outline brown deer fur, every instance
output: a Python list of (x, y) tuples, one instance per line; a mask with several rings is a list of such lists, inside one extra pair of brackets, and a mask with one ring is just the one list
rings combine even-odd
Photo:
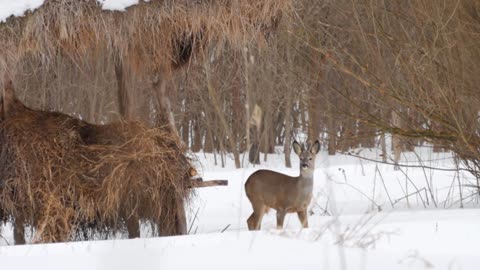
[(246, 194), (252, 205), (253, 212), (247, 221), (249, 230), (260, 230), (262, 219), (264, 214), (268, 208), (274, 208), (277, 212), (277, 228), (282, 230), (285, 215), (288, 213), (297, 213), (301, 223), (304, 228), (308, 227), (307, 207), (309, 206), (312, 196), (314, 170), (315, 168), (315, 157), (321, 147), (318, 141), (306, 147), (296, 142), (293, 143), (294, 152), (300, 157), (300, 176), (294, 177), (268, 170), (259, 170), (252, 174), (245, 183), (245, 188)]

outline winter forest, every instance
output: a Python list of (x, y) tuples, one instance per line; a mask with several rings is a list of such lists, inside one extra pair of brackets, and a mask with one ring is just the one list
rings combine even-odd
[(0, 0), (0, 251), (0, 269), (130, 269), (134, 267), (172, 269), (366, 269), (478, 269), (480, 262), (480, 33), (480, 2), (473, 0), (361, 0), (196, 0)]

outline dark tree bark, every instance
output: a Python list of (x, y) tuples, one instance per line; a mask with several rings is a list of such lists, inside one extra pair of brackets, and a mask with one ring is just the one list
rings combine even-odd
[(201, 129), (198, 117), (195, 117), (193, 121), (193, 140), (191, 150), (194, 152), (199, 152), (202, 148), (202, 138), (203, 132), (202, 134)]
[(118, 103), (119, 113), (122, 118), (131, 120), (133, 116), (132, 100), (126, 88), (126, 81), (124, 73), (124, 69), (123, 62), (120, 55), (114, 55), (115, 74), (117, 82), (118, 92), (117, 91), (118, 99)]
[(260, 164), (260, 146), (258, 130), (256, 127), (252, 127), (251, 130), (250, 135), (251, 133), (251, 145), (249, 151), (249, 162), (252, 164)]

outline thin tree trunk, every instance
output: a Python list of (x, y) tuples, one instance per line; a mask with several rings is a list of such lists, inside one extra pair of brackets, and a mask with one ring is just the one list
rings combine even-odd
[(176, 212), (175, 227), (176, 231), (175, 234), (178, 235), (186, 235), (187, 233), (187, 224), (185, 210), (185, 204), (183, 199), (176, 199), (176, 203), (177, 207)]
[[(244, 135), (243, 129), (242, 122), (243, 117), (242, 116), (244, 113), (242, 108), (241, 95), (241, 81), (240, 83), (241, 78), (239, 76), (235, 76), (234, 80), (234, 84), (232, 88), (232, 104), (233, 116), (232, 123), (235, 140), (236, 144), (239, 145), (239, 152), (241, 153), (245, 151), (246, 149), (244, 145), (243, 139)], [(235, 65), (234, 68), (239, 69), (239, 65)]]
[[(195, 117), (193, 120), (193, 137), (192, 148), (191, 148), (193, 152), (198, 152), (201, 150), (202, 146), (202, 134), (198, 117)], [(208, 152), (212, 152), (210, 148)], [(207, 153), (206, 149), (205, 150)]]
[[(415, 149), (415, 147), (418, 142), (416, 139), (410, 138), (404, 138), (403, 141), (404, 142), (403, 145), (404, 150), (407, 151), (413, 152)], [(415, 116), (413, 110), (408, 109), (407, 113), (408, 119), (408, 126), (413, 126), (415, 121)], [(405, 127), (405, 122), (404, 125)]]
[(358, 145), (358, 140), (356, 137), (357, 134), (355, 120), (352, 119), (348, 117), (343, 121), (342, 131), (340, 134), (340, 150), (344, 152), (346, 152)]
[(259, 139), (258, 130), (254, 125), (252, 128), (251, 134), (252, 132), (252, 142), (249, 151), (249, 162), (252, 164), (260, 164), (260, 154), (259, 156), (260, 150), (260, 144)]
[(380, 140), (381, 140), (382, 159), (383, 162), (387, 162), (387, 153), (386, 138), (385, 133), (382, 132)]
[[(312, 59), (317, 59), (315, 67), (318, 72), (315, 85), (310, 89), (308, 99), (308, 140), (312, 142), (319, 138), (321, 121), (322, 121), (320, 105), (322, 102), (321, 93), (321, 89), (324, 89), (325, 87), (323, 83), (324, 77), (324, 66), (326, 62), (327, 58), (322, 54), (319, 55), (318, 52), (311, 51), (313, 52)], [(327, 40), (327, 35), (325, 32), (323, 39), (321, 39), (321, 46), (324, 47)], [(325, 17), (328, 18), (328, 12)]]
[(271, 129), (270, 124), (270, 119), (267, 119), (267, 113), (264, 117), (263, 124), (263, 130), (261, 138), (261, 148), (264, 154), (264, 162), (266, 162), (269, 151), (269, 147), (270, 143), (269, 141), (270, 137), (270, 133), (269, 135)]
[(331, 155), (335, 155), (337, 150), (337, 148), (336, 144), (337, 144), (336, 140), (337, 140), (335, 123), (334, 119), (331, 117), (329, 117), (328, 122), (328, 154)]
[(291, 162), (291, 156), (292, 126), (291, 120), (292, 116), (291, 114), (292, 110), (293, 96), (292, 90), (288, 89), (286, 89), (287, 93), (286, 98), (285, 104), (286, 102), (285, 115), (285, 136), (284, 145), (285, 161), (285, 165), (288, 169), (292, 167)]
[(358, 134), (361, 147), (367, 148), (371, 148), (375, 147), (375, 138), (374, 133), (375, 135), (374, 129), (366, 123), (360, 122), (359, 125), (359, 132)]
[(317, 89), (313, 90), (313, 88), (310, 92), (310, 95), (308, 101), (308, 140), (310, 141), (314, 141), (319, 138), (318, 137), (320, 132), (320, 122), (321, 120), (319, 114), (319, 108), (318, 103), (319, 105), (318, 91)]
[(249, 122), (250, 116), (250, 101), (249, 80), (249, 73), (248, 52), (246, 48), (243, 51), (245, 70), (244, 72), (245, 76), (245, 117), (246, 145), (246, 149), (250, 149), (251, 142), (250, 139), (250, 120)]
[(219, 140), (220, 155), (221, 159), (221, 167), (224, 168), (225, 166), (224, 152), (225, 153), (224, 147), (223, 140)]
[(212, 131), (210, 127), (209, 129), (208, 125), (206, 129), (205, 141), (205, 145), (204, 150), (206, 153), (210, 153), (214, 152), (214, 141)]
[(329, 115), (327, 115), (327, 125), (328, 143), (327, 152), (328, 150), (328, 155), (335, 155), (337, 150), (337, 131), (335, 121), (335, 119), (333, 115), (331, 115), (332, 110), (331, 105), (332, 100), (327, 100), (326, 104), (327, 108), (327, 112), (329, 112)]
[(122, 118), (127, 120), (131, 120), (133, 116), (132, 109), (132, 101), (126, 88), (126, 83), (125, 79), (124, 72), (123, 62), (120, 55), (114, 55), (115, 74), (117, 82), (118, 91), (117, 93), (118, 97), (118, 101), (119, 113)]
[[(308, 129), (307, 118), (307, 114), (309, 113), (305, 112), (308, 110), (308, 106), (306, 106), (304, 101), (303, 100), (299, 100), (299, 106), (298, 111), (299, 117), (297, 118), (296, 119), (295, 123), (299, 123), (302, 130), (305, 130), (306, 126)], [(307, 133), (308, 135), (308, 130)]]
[(166, 74), (162, 73), (154, 79), (153, 84), (154, 92), (156, 96), (159, 106), (159, 114), (157, 120), (157, 126), (168, 125), (174, 133), (178, 136), (179, 134), (175, 124), (175, 122), (171, 108), (170, 101), (168, 96), (166, 92), (166, 86), (165, 75)]
[[(293, 89), (287, 85), (285, 89), (286, 93), (285, 98), (285, 114), (284, 118), (285, 132), (284, 148), (285, 158), (285, 165), (288, 169), (292, 167), (291, 160), (291, 154), (292, 132), (292, 114), (293, 100), (294, 96)], [(294, 65), (290, 49), (286, 49), (286, 59), (289, 70), (294, 70)], [(289, 23), (288, 27), (290, 28), (293, 26)], [(292, 78), (286, 78), (290, 80)]]
[(190, 133), (191, 135), (190, 129), (191, 121), (192, 117), (191, 117), (189, 108), (190, 104), (190, 98), (188, 93), (186, 93), (184, 97), (183, 111), (181, 125), (181, 133), (183, 142), (189, 147), (191, 147), (193, 143), (194, 142), (189, 139), (191, 138)]
[[(400, 170), (399, 163), (402, 151), (402, 144), (400, 136), (396, 134), (392, 134), (392, 144), (394, 156), (394, 164), (395, 162), (394, 170)], [(402, 122), (398, 112), (394, 111), (392, 111), (392, 124), (393, 126), (398, 128), (402, 128)]]
[(250, 133), (251, 131), (252, 137), (251, 135), (252, 141), (251, 146), (249, 152), (249, 162), (253, 164), (260, 164), (260, 127), (261, 129), (263, 111), (262, 110), (258, 104), (256, 104), (254, 108), (254, 110), (249, 121), (251, 122), (250, 126), (251, 128)]
[(16, 217), (14, 221), (14, 230), (13, 228), (14, 236), (14, 241), (15, 245), (22, 245), (26, 243), (25, 240), (25, 226), (24, 228), (25, 223), (23, 219)]

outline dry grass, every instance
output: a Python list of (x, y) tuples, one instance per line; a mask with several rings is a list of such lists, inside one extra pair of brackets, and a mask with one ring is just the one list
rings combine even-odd
[(177, 207), (184, 207), (178, 203), (188, 201), (190, 193), (188, 187), (190, 163), (179, 143), (178, 138), (167, 129), (158, 128), (150, 129), (134, 122), (121, 122), (104, 126), (91, 125), (62, 114), (37, 111), (23, 108), (14, 115), (0, 123), (1, 163), (0, 177), (3, 181), (0, 187), (0, 208), (4, 211), (3, 220), (20, 219), (25, 224), (35, 228), (34, 242), (52, 242), (88, 238), (97, 233), (114, 233), (125, 230), (127, 219), (142, 220), (152, 224), (155, 234), (170, 234), (175, 233)]
[(172, 1), (152, 1), (148, 3), (143, 2), (130, 8), (125, 12), (102, 11), (96, 0), (83, 1), (71, 0), (47, 0), (44, 5), (33, 13), (23, 18), (12, 18), (0, 26), (0, 57), (10, 67), (26, 56), (31, 55), (42, 56), (44, 64), (53, 64), (55, 57), (67, 56), (80, 62), (86, 54), (93, 53), (99, 56), (106, 54), (116, 57), (120, 57), (137, 71), (149, 71), (174, 67), (186, 62), (193, 51), (202, 50), (213, 44), (219, 50), (225, 42), (239, 48), (254, 41), (263, 41), (276, 26), (280, 17), (291, 8), (291, 0), (270, 0), (258, 1), (254, 0), (234, 1), (227, 0), (217, 1), (192, 1), (188, 0)]

